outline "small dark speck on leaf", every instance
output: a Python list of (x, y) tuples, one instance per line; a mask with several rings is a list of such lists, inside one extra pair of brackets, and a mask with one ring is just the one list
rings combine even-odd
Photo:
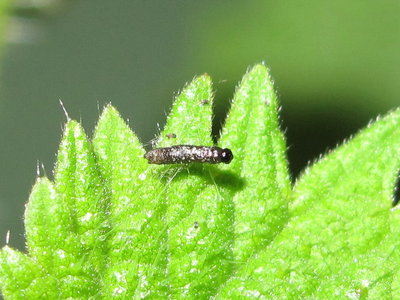
[(170, 139), (172, 138), (176, 138), (177, 137), (175, 133), (170, 133), (166, 134), (166, 137)]

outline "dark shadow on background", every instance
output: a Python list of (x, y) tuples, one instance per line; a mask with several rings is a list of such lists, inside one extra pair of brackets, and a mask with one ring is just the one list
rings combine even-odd
[[(308, 164), (337, 146), (367, 125), (371, 118), (367, 112), (358, 110), (355, 108), (329, 106), (327, 103), (342, 103), (342, 98), (349, 99), (349, 103), (356, 97), (353, 95), (338, 95), (334, 96), (330, 95), (325, 97), (330, 99), (323, 102), (324, 106), (320, 105), (298, 107), (293, 105), (295, 103), (302, 105), (307, 102), (316, 103), (320, 101), (321, 97), (315, 98), (301, 98), (291, 99), (287, 98), (280, 99), (281, 106), (280, 117), (281, 129), (285, 132), (285, 136), (287, 140), (289, 165), (292, 177), (296, 179), (299, 174)], [(223, 94), (217, 91), (217, 97), (221, 97), (223, 100), (219, 99), (216, 105), (213, 127), (213, 135), (217, 140), (229, 108), (229, 100), (233, 92), (229, 91)]]
[(393, 198), (392, 207), (393, 207), (397, 206), (400, 200), (400, 171), (399, 169), (397, 176), (397, 178), (395, 188), (393, 194)]
[[(355, 110), (334, 107), (318, 106), (313, 109), (298, 111), (294, 106), (290, 106), (281, 110), (281, 128), (286, 131), (286, 135), (288, 148), (288, 157), (292, 178), (297, 178), (299, 174), (309, 163), (314, 161), (324, 154), (342, 144), (344, 140), (348, 139), (369, 123), (371, 117), (364, 113), (359, 113)], [(300, 99), (299, 103), (305, 103), (306, 99)], [(329, 103), (335, 103), (335, 99), (331, 99)]]

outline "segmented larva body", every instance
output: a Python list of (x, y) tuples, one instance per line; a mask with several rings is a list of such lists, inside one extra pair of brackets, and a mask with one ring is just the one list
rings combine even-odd
[(218, 163), (230, 163), (233, 158), (232, 152), (228, 149), (224, 149), (217, 147), (198, 146), (188, 145), (176, 145), (170, 147), (162, 148), (158, 148), (148, 151), (144, 156), (150, 164), (179, 164), (196, 162), (205, 163), (217, 164)]

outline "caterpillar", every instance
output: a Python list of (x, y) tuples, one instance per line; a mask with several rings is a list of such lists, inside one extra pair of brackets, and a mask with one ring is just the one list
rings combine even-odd
[(224, 149), (214, 146), (210, 147), (206, 146), (182, 145), (176, 145), (170, 147), (160, 148), (156, 148), (147, 152), (144, 156), (150, 164), (178, 164), (199, 162), (200, 163), (208, 163), (213, 164), (222, 163), (229, 164), (233, 158), (232, 150), (226, 148)]

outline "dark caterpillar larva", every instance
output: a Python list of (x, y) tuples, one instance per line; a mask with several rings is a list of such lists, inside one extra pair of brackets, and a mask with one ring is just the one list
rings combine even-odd
[(186, 145), (177, 145), (169, 147), (163, 148), (158, 148), (148, 151), (144, 156), (150, 164), (175, 164), (190, 163), (195, 162), (216, 164), (217, 163), (224, 163), (229, 164), (233, 158), (232, 152), (228, 149), (224, 149), (217, 147), (200, 146)]

